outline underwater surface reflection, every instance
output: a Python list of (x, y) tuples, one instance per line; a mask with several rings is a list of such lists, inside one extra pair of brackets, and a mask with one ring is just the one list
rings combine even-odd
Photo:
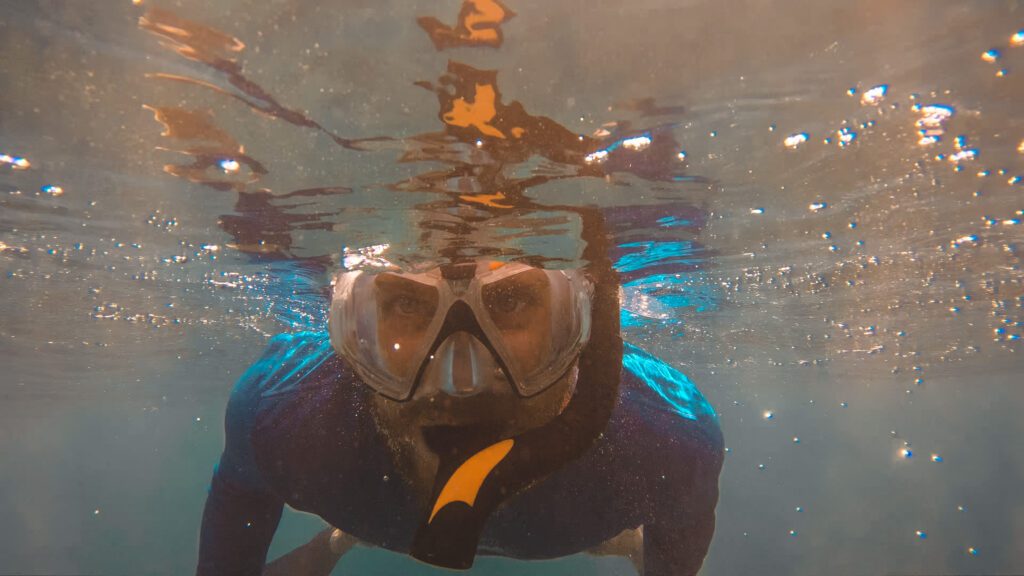
[[(715, 534), (702, 574), (1016, 573), (1024, 570), (1024, 502), (1016, 494), (1024, 469), (1019, 449), (1024, 285), (1021, 263), (1024, 177), (1024, 7), (1018, 2), (637, 2), (630, 5), (528, 2), (270, 2), (129, 1), (98, 4), (0, 1), (0, 356), (1, 515), (0, 572), (185, 574), (194, 570), (200, 517), (211, 469), (223, 445), (223, 411), (232, 384), (276, 333), (324, 330), (330, 274), (336, 268), (494, 258), (559, 269), (587, 263), (584, 235), (599, 210), (619, 281), (622, 335), (688, 375), (716, 410), (727, 444)], [(636, 573), (627, 559), (579, 555), (540, 564), (481, 557), (472, 573)], [(380, 549), (356, 548), (333, 573), (441, 573)], [(271, 559), (305, 542), (324, 525), (316, 517), (289, 511), (272, 544)]]

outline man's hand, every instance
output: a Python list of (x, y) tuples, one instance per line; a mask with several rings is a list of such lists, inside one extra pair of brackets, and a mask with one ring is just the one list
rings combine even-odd
[(353, 536), (349, 535), (338, 529), (330, 527), (317, 534), (307, 543), (267, 564), (262, 576), (328, 576), (333, 570), (339, 559), (360, 541)]

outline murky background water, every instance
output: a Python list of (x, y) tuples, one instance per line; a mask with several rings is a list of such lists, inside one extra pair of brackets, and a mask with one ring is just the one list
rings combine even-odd
[[(390, 243), (392, 253), (412, 258), (435, 238), (416, 228), (426, 203), (474, 183), (441, 181), (435, 193), (410, 194), (397, 184), (421, 175), (431, 164), (398, 161), (416, 135), (440, 130), (436, 97), (412, 83), (437, 80), (450, 59), (497, 72), (503, 97), (580, 134), (592, 134), (607, 122), (629, 119), (637, 130), (667, 124), (685, 157), (687, 177), (664, 180), (633, 170), (551, 182), (527, 194), (607, 206), (675, 204), (681, 217), (652, 224), (647, 244), (621, 236), (626, 336), (688, 373), (719, 412), (728, 447), (716, 533), (703, 574), (1024, 573), (1024, 502), (1017, 492), (1024, 475), (1021, 364), (1024, 226), (1024, 5), (1018, 2), (663, 2), (603, 3), (516, 1), (502, 47), (434, 51), (416, 16), (453, 20), (459, 2), (386, 2), (63, 2), (0, 1), (0, 571), (14, 573), (183, 574), (194, 567), (199, 521), (210, 472), (223, 444), (222, 415), (230, 386), (276, 331), (317, 326), (322, 311), (308, 293), (321, 286), (274, 253), (338, 258), (343, 247)], [(244, 43), (231, 56), (250, 85), (231, 83), (231, 71), (183, 54), (138, 19), (156, 7)], [(509, 223), (523, 251), (573, 259), (573, 221)], [(537, 565), (482, 559), (474, 573), (632, 572), (625, 560), (577, 558)], [(159, 110), (204, 110), (225, 136), (202, 151), (185, 148)], [(343, 559), (336, 573), (384, 574), (411, 568), (409, 560), (362, 548)], [(270, 557), (307, 540), (320, 525), (316, 518), (286, 513)], [(257, 163), (202, 165), (206, 157), (226, 159), (224, 147)], [(558, 172), (551, 160), (520, 164), (522, 174)], [(347, 149), (346, 142), (380, 136), (396, 138)], [(314, 190), (273, 201), (254, 193), (265, 188), (275, 195)]]

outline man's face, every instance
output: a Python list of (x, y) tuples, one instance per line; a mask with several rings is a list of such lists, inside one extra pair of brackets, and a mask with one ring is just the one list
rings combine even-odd
[[(552, 344), (553, 316), (550, 280), (541, 269), (529, 269), (483, 286), (479, 297), (483, 307), (481, 312), (493, 326), (505, 352), (507, 362), (515, 366), (521, 374), (529, 374), (541, 367)], [(419, 370), (418, 353), (434, 344), (429, 329), (439, 314), (448, 312), (439, 308), (439, 295), (436, 288), (396, 274), (380, 274), (375, 280), (377, 311), (376, 323), (383, 360), (390, 372), (405, 377), (414, 376)], [(460, 389), (473, 390), (510, 385), (506, 380), (502, 382), (463, 382), (453, 387)], [(444, 369), (448, 378), (469, 373), (464, 365)], [(455, 355), (467, 362), (471, 353), (457, 349)], [(434, 366), (429, 365), (441, 359), (428, 358), (425, 372), (429, 374)], [(476, 377), (490, 379), (497, 375), (477, 373)]]

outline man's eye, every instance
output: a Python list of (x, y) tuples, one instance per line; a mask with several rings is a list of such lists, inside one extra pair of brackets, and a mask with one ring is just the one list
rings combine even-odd
[(429, 312), (430, 304), (421, 299), (405, 296), (401, 296), (396, 299), (393, 304), (393, 308), (399, 313), (405, 315), (427, 315)]
[(528, 292), (521, 290), (509, 290), (500, 292), (492, 302), (492, 309), (497, 312), (504, 314), (512, 314), (521, 312), (532, 303), (532, 297)]

